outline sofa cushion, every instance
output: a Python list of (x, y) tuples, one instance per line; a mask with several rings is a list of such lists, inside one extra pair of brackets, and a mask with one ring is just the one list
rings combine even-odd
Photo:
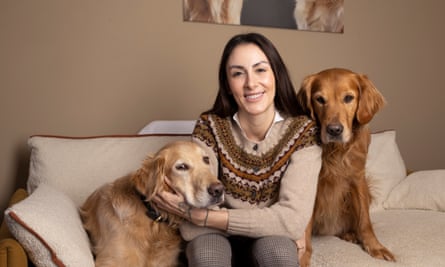
[(46, 184), (41, 184), (28, 198), (12, 206), (5, 211), (5, 218), (10, 230), (17, 240), (21, 243), (31, 259), (36, 266), (94, 266), (93, 256), (91, 252), (88, 237), (82, 225), (78, 210), (72, 201), (66, 195)]
[(380, 242), (392, 252), (396, 258), (396, 262), (389, 262), (372, 257), (364, 251), (362, 247), (356, 244), (342, 240), (334, 236), (318, 236), (313, 238), (313, 252), (311, 266), (342, 267), (434, 267), (445, 266), (445, 259), (443, 251), (445, 244), (445, 232), (443, 228), (445, 224), (445, 213), (441, 212), (418, 210), (383, 210), (371, 213), (371, 219), (373, 223), (374, 231)]
[(443, 191), (445, 187), (445, 169), (441, 170), (416, 171), (412, 173), (392, 190), (384, 203), (384, 207), (388, 209), (419, 209), (441, 211), (445, 211), (445, 194)]
[(31, 194), (42, 182), (48, 184), (68, 195), (78, 208), (90, 194), (99, 186), (135, 171), (139, 168), (143, 160), (147, 155), (155, 152), (168, 142), (179, 140), (190, 139), (190, 135), (132, 135), (130, 136), (107, 136), (76, 138), (70, 137), (36, 136), (31, 137), (28, 142), (31, 149), (30, 166), (30, 171), (27, 183), (28, 190)]
[(406, 177), (406, 167), (397, 145), (396, 140), (396, 133), (394, 130), (382, 131), (384, 132), (373, 133), (371, 136), (371, 142), (369, 147), (366, 165), (366, 173), (373, 200), (370, 208), (371, 212), (383, 210), (383, 203), (386, 199), (390, 191), (402, 180)]

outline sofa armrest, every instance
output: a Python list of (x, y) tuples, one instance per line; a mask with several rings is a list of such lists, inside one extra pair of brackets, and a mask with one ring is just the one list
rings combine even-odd
[[(8, 206), (9, 207), (21, 201), (27, 197), (28, 195), (27, 191), (25, 189), (21, 188), (18, 188), (11, 197), (9, 201)], [(13, 237), (8, 228), (4, 219), (3, 220), (0, 227), (0, 240), (7, 238), (13, 238)]]
[(14, 239), (10, 238), (0, 240), (0, 267), (28, 267), (28, 261), (27, 256), (22, 246)]
[[(0, 227), (0, 267), (24, 267), (28, 266), (28, 259), (23, 247), (22, 247), (18, 241), (14, 239), (7, 226), (5, 220), (3, 220)], [(28, 193), (24, 189), (20, 188), (16, 191), (15, 191), (10, 200), (8, 206), (12, 205), (19, 202), (27, 197)]]

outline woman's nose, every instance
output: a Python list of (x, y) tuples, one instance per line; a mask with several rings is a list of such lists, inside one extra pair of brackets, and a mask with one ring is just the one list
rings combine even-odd
[(249, 89), (254, 89), (256, 86), (257, 82), (256, 78), (252, 75), (251, 74), (247, 74), (246, 76), (245, 87)]

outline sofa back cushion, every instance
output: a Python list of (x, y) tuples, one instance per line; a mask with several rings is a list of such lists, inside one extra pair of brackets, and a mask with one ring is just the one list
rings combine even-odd
[(150, 135), (108, 136), (74, 138), (72, 137), (42, 136), (32, 136), (28, 142), (31, 151), (29, 177), (27, 183), (27, 189), (30, 194), (43, 182), (63, 192), (74, 201), (78, 208), (94, 190), (103, 184), (129, 174), (138, 169), (147, 155), (154, 153), (167, 143), (179, 140), (190, 140), (190, 135), (184, 134), (152, 134)]
[[(190, 134), (147, 134), (143, 135), (80, 137), (34, 136), (30, 138), (28, 142), (31, 149), (30, 168), (30, 173), (27, 185), (28, 192), (32, 193), (40, 183), (46, 183), (63, 192), (73, 200), (76, 205), (80, 206), (87, 197), (99, 186), (135, 171), (141, 166), (143, 160), (148, 154), (152, 154), (168, 143), (177, 140), (190, 140)], [(406, 177), (405, 165), (398, 148), (396, 141), (396, 132), (391, 130), (372, 134), (366, 166), (367, 176), (371, 191), (374, 198), (371, 207), (371, 211), (383, 210), (383, 204), (392, 188)]]

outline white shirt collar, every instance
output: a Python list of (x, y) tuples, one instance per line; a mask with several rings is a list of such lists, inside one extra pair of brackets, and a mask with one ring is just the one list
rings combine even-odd
[[(273, 122), (267, 132), (265, 136), (266, 139), (269, 134), (273, 125), (278, 122), (283, 121), (284, 119), (276, 109), (275, 110), (274, 118)], [(243, 135), (247, 137), (245, 133), (240, 124), (238, 113), (237, 111), (233, 116), (233, 120), (237, 123), (243, 134)]]

